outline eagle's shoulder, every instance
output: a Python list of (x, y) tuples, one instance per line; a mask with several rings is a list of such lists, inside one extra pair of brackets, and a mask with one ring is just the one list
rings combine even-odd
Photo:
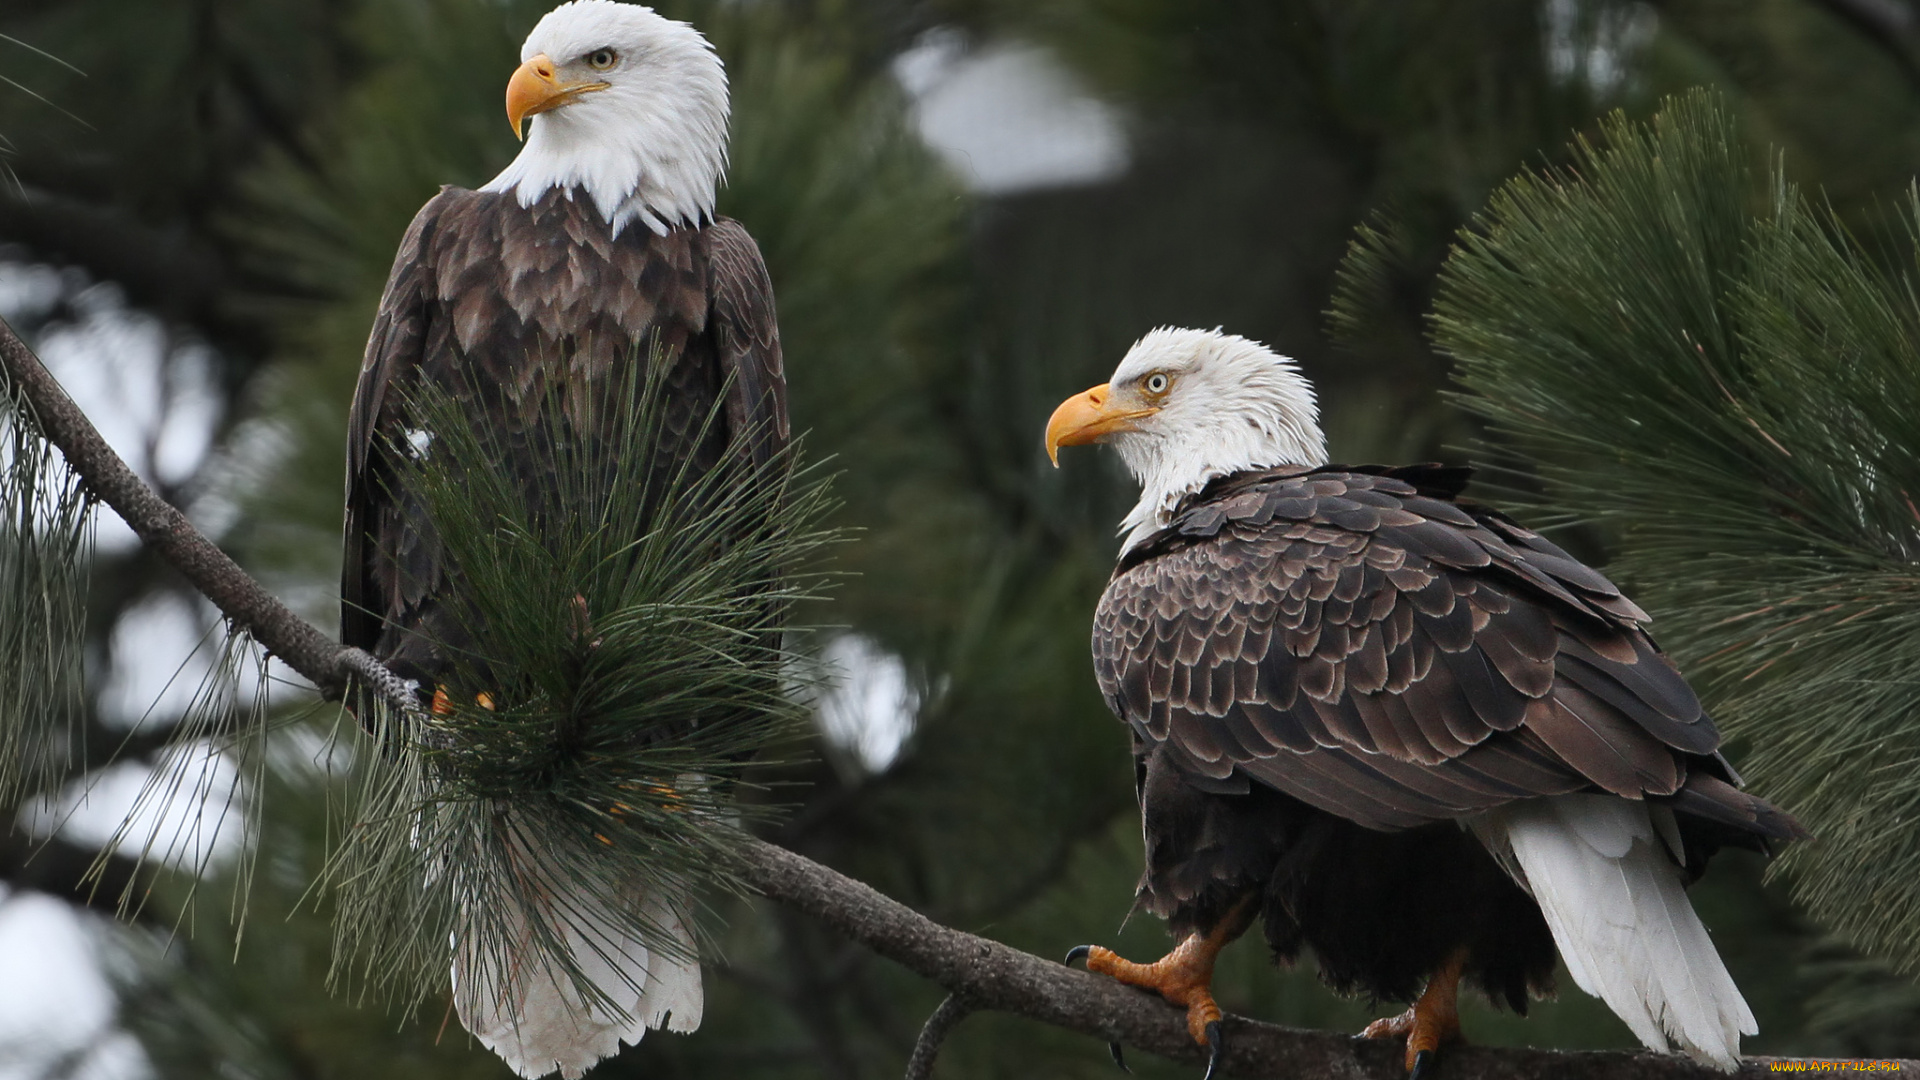
[(1488, 576), (1518, 585), (1554, 606), (1623, 628), (1636, 628), (1651, 619), (1604, 575), (1574, 558), (1549, 540), (1490, 507), (1460, 497), (1472, 474), (1470, 467), (1422, 464), (1409, 466), (1336, 465), (1255, 470), (1217, 479), (1178, 508), (1167, 526), (1125, 552), (1113, 575), (1115, 581), (1147, 562), (1199, 548), (1182, 562), (1210, 563), (1229, 556), (1238, 563), (1276, 557), (1282, 549), (1322, 561), (1340, 552), (1372, 551), (1370, 561), (1403, 563), (1408, 555), (1443, 572)]

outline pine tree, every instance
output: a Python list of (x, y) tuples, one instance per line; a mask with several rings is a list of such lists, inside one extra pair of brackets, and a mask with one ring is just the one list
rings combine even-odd
[[(1645, 125), (1615, 117), (1563, 167), (1527, 174), (1505, 186), (1459, 243), (1440, 275), (1434, 340), (1456, 362), (1465, 406), (1488, 422), (1498, 460), (1518, 464), (1538, 519), (1589, 528), (1616, 552), (1613, 570), (1656, 616), (1655, 632), (1701, 688), (1756, 788), (1800, 816), (1818, 837), (1782, 862), (1796, 893), (1822, 921), (1908, 971), (1920, 964), (1920, 839), (1908, 825), (1920, 808), (1912, 677), (1917, 637), (1914, 558), (1920, 553), (1920, 427), (1920, 305), (1914, 288), (1920, 200), (1904, 205), (1908, 242), (1883, 251), (1866, 251), (1831, 211), (1806, 196), (1744, 135), (1712, 94), (1676, 98)], [(1357, 250), (1350, 304), (1391, 249), (1376, 233)]]
[[(1707, 79), (1738, 88), (1743, 113), (1789, 151), (1790, 176), (1827, 185), (1862, 236), (1874, 225), (1853, 207), (1920, 164), (1906, 133), (1915, 95), (1892, 66), (1809, 0), (1669, 0), (1652, 36), (1605, 37), (1645, 6), (1610, 0), (1461, 3), (1209, 3), (1175, 0), (740, 5), (691, 1), (661, 5), (716, 38), (735, 78), (734, 164), (724, 210), (748, 222), (772, 263), (795, 381), (795, 418), (838, 463), (843, 522), (864, 530), (839, 555), (849, 577), (827, 615), (901, 657), (923, 703), (906, 754), (877, 776), (827, 760), (767, 776), (800, 799), (779, 838), (940, 916), (1047, 955), (1123, 918), (1139, 859), (1121, 735), (1086, 678), (1086, 618), (1106, 573), (1125, 487), (1115, 478), (1045, 472), (1032, 434), (1060, 394), (1093, 381), (1149, 322), (1226, 323), (1300, 356), (1328, 390), (1343, 457), (1402, 460), (1435, 454), (1473, 429), (1434, 395), (1446, 368), (1418, 332), (1449, 237), (1501, 178), (1588, 124), (1601, 101), (1643, 111), (1657, 90)], [(341, 414), (374, 300), (404, 222), (439, 183), (483, 181), (510, 153), (495, 103), (518, 38), (549, 2), (262, 0), (249, 4), (76, 0), (0, 8), (0, 26), (93, 72), (86, 80), (49, 66), (21, 77), (101, 129), (85, 133), (30, 98), (0, 97), (20, 177), (41, 202), (0, 205), (0, 236), (126, 281), (132, 301), (164, 313), (181, 339), (213, 339), (233, 420), (213, 469), (178, 492), (240, 511), (221, 541), (324, 626), (333, 617)], [(240, 952), (225, 933), (229, 879), (201, 885), (199, 934), (135, 969), (124, 1009), (163, 1075), (498, 1076), (498, 1067), (425, 1010), (416, 1024), (324, 995), (329, 921), (296, 903), (327, 853), (327, 789), (305, 767), (279, 772), (309, 736), (296, 727), (262, 762), (264, 865)], [(696, 1040), (653, 1039), (605, 1075), (891, 1076), (938, 992), (789, 915), (723, 900), (727, 965), (713, 971), (708, 1029)], [(922, 29), (941, 22), (1049, 42), (1103, 95), (1127, 108), (1136, 168), (1103, 187), (970, 200), (915, 142), (885, 61)], [(1709, 897), (1714, 928), (1764, 973), (1763, 1048), (1847, 1049), (1792, 1041), (1804, 1007), (1857, 1026), (1862, 1006), (1912, 992), (1844, 949), (1822, 947), (1817, 985), (1865, 988), (1807, 1007), (1798, 915), (1740, 882)], [(1316, 324), (1351, 224), (1385, 203), (1413, 228), (1412, 263), (1397, 266), (1391, 310), (1358, 354), (1334, 353)], [(942, 1057), (941, 1075), (1109, 1075), (1104, 1056), (1083, 1039), (1003, 1016), (970, 1018)], [(1222, 970), (1223, 1001), (1249, 1014), (1320, 1027), (1356, 1026), (1372, 1014), (1242, 948)], [(1618, 1045), (1626, 1034), (1571, 994), (1519, 1025), (1477, 1016), (1468, 1023), (1482, 1040)], [(136, 557), (95, 562), (93, 647), (158, 574)], [(1159, 927), (1134, 919), (1123, 944), (1144, 955), (1161, 943)], [(151, 903), (146, 926), (170, 927), (177, 894)], [(1579, 58), (1603, 54), (1619, 67), (1603, 87)], [(1143, 1074), (1188, 1077), (1186, 1068), (1139, 1060)], [(1882, 1034), (1911, 1028), (1903, 1013), (1879, 1013)], [(1569, 68), (1545, 48), (1552, 33), (1574, 51)]]

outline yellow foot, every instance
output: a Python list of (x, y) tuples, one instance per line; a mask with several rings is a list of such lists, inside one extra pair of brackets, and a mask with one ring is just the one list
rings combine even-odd
[[(444, 685), (437, 685), (431, 705), (431, 711), (434, 716), (448, 716), (453, 710), (452, 702)], [(492, 695), (483, 691), (475, 695), (475, 703), (485, 710), (493, 711), (495, 707)]]
[(1088, 946), (1084, 954), (1088, 972), (1106, 975), (1124, 984), (1158, 992), (1167, 1002), (1186, 1009), (1189, 1033), (1198, 1045), (1209, 1046), (1208, 1027), (1218, 1023), (1223, 1015), (1209, 990), (1217, 947), (1210, 952), (1206, 950), (1206, 939), (1195, 933), (1161, 960), (1148, 964), (1134, 963), (1101, 946)]
[[(1213, 1080), (1226, 1053), (1222, 1028), (1223, 1013), (1211, 993), (1210, 986), (1218, 953), (1249, 926), (1254, 911), (1251, 894), (1235, 906), (1223, 919), (1206, 933), (1192, 933), (1162, 959), (1146, 965), (1130, 961), (1102, 946), (1079, 946), (1068, 953), (1067, 962), (1084, 957), (1088, 972), (1105, 975), (1124, 984), (1157, 992), (1167, 1001), (1186, 1010), (1189, 1035), (1198, 1044), (1209, 1048), (1209, 1061), (1204, 1080)], [(1124, 1067), (1118, 1044), (1109, 1045), (1115, 1061)]]
[(1374, 1021), (1363, 1030), (1360, 1037), (1370, 1039), (1405, 1039), (1404, 1064), (1411, 1080), (1425, 1080), (1435, 1066), (1441, 1046), (1463, 1041), (1457, 1007), (1458, 988), (1466, 957), (1464, 952), (1457, 952), (1431, 978), (1421, 996), (1414, 1005), (1399, 1015)]

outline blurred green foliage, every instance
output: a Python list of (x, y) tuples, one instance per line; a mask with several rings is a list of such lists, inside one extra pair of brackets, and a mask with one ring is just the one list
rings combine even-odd
[[(1478, 422), (1442, 400), (1450, 369), (1426, 338), (1436, 274), (1458, 229), (1521, 167), (1564, 162), (1567, 139), (1614, 105), (1643, 116), (1662, 93), (1705, 82), (1722, 88), (1755, 139), (1785, 147), (1787, 175), (1822, 192), (1864, 237), (1887, 227), (1876, 209), (1920, 171), (1920, 90), (1900, 49), (1812, 0), (708, 0), (660, 5), (702, 27), (725, 57), (734, 90), (732, 166), (721, 210), (744, 221), (765, 251), (778, 294), (797, 425), (837, 471), (848, 580), (814, 621), (841, 624), (900, 657), (921, 705), (901, 757), (872, 775), (824, 740), (811, 764), (763, 771), (791, 810), (774, 837), (948, 922), (1047, 955), (1098, 940), (1145, 959), (1166, 945), (1152, 919), (1125, 921), (1140, 860), (1125, 736), (1093, 689), (1087, 631), (1131, 491), (1103, 454), (1046, 468), (1038, 431), (1055, 402), (1103, 378), (1133, 338), (1158, 323), (1228, 327), (1295, 355), (1322, 390), (1337, 459), (1400, 461), (1462, 456)], [(0, 0), (0, 31), (74, 61), (85, 79), (22, 52), (1, 52), (17, 77), (92, 126), (20, 94), (0, 94), (0, 125), (19, 184), (0, 203), (0, 233), (15, 257), (79, 265), (220, 355), (228, 404), (215, 460), (171, 497), (214, 508), (225, 546), (323, 626), (334, 620), (344, 413), (373, 309), (402, 229), (439, 183), (480, 184), (515, 152), (499, 101), (520, 40), (547, 0)], [(431, 1006), (408, 1018), (324, 996), (328, 921), (296, 901), (325, 856), (327, 784), (291, 765), (269, 776), (252, 920), (239, 947), (208, 923), (164, 952), (139, 928), (122, 1011), (161, 1076), (504, 1077), (507, 1073)], [(727, 919), (700, 1034), (651, 1037), (595, 1076), (872, 1077), (896, 1075), (938, 990), (785, 911), (716, 899)], [(889, 62), (938, 27), (979, 45), (1018, 39), (1046, 46), (1124, 117), (1132, 158), (1124, 175), (1092, 186), (971, 194), (920, 142)], [(1911, 984), (1825, 938), (1751, 862), (1729, 859), (1695, 894), (1762, 1023), (1754, 1052), (1914, 1054), (1920, 999)], [(938, 1075), (1108, 1077), (1112, 1066), (1091, 1040), (991, 1014), (967, 1019), (944, 1049)], [(1342, 1001), (1245, 943), (1226, 955), (1218, 985), (1227, 1008), (1286, 1023), (1352, 1029), (1399, 1004)], [(1626, 1046), (1629, 1034), (1596, 1002), (1573, 991), (1522, 1020), (1476, 1007), (1465, 1023), (1478, 1041)], [(1391, 220), (1395, 256), (1337, 348), (1322, 316), (1356, 225)], [(137, 554), (104, 559), (93, 576), (96, 655), (121, 612), (171, 579)], [(1612, 538), (1594, 530), (1574, 538), (1598, 558)], [(1142, 1058), (1142, 1076), (1189, 1073)]]

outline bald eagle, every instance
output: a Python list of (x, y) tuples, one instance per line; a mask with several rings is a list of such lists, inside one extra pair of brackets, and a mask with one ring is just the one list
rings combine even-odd
[(1649, 617), (1603, 576), (1503, 515), (1459, 497), (1468, 469), (1329, 466), (1312, 388), (1289, 361), (1252, 340), (1218, 332), (1160, 328), (1134, 344), (1108, 382), (1062, 402), (1047, 424), (1046, 447), (1108, 442), (1144, 488), (1126, 521), (1122, 555), (1093, 620), (1094, 673), (1109, 705), (1130, 730), (1147, 860), (1137, 904), (1167, 919), (1180, 944), (1157, 964), (1136, 964), (1094, 945), (1073, 950), (1091, 968), (1186, 1007), (1190, 1032), (1219, 1064), (1221, 1014), (1208, 989), (1217, 951), (1260, 919), (1276, 957), (1291, 959), (1310, 946), (1329, 985), (1413, 1005), (1364, 1034), (1405, 1040), (1407, 1070), (1420, 1076), (1459, 1032), (1455, 995), (1462, 981), (1517, 1012), (1550, 987), (1557, 949), (1579, 987), (1601, 998), (1645, 1044), (1732, 1069), (1755, 1021), (1683, 891), (1723, 845), (1755, 848), (1805, 835), (1792, 817), (1742, 791), (1701, 702), (1644, 630)]
[[(756, 245), (740, 225), (713, 212), (724, 168), (729, 102), (724, 66), (699, 31), (640, 6), (603, 0), (574, 0), (551, 11), (530, 31), (505, 91), (508, 119), (526, 144), (505, 171), (476, 192), (447, 186), (423, 207), (404, 235), (370, 336), (349, 421), (342, 607), (342, 643), (363, 648), (422, 687), (423, 704), (444, 705), (450, 659), (471, 637), (450, 599), (461, 586), (417, 494), (404, 490), (402, 452), (420, 433), (408, 415), (409, 388), (431, 383), (466, 399), (478, 426), (508, 436), (541, 422), (541, 410), (555, 395), (619, 406), (622, 391), (655, 349), (668, 363), (656, 452), (691, 482), (734, 454), (765, 464), (788, 440), (784, 374), (770, 281)], [(559, 1070), (571, 1078), (656, 1026), (690, 1032), (701, 1022), (702, 992), (697, 961), (650, 952), (638, 942), (591, 943), (581, 936), (615, 924), (583, 899), (562, 897), (554, 906), (579, 914), (567, 943), (600, 992), (591, 1005), (524, 940), (505, 968), (454, 944), (456, 1000), (464, 1024), (524, 1077)], [(635, 895), (631, 905), (693, 952), (681, 906), (658, 895)], [(538, 461), (514, 462), (532, 500), (552, 497)]]

